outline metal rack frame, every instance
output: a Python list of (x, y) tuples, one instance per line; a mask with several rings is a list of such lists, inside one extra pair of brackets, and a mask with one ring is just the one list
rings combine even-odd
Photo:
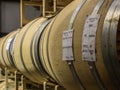
[(25, 17), (25, 7), (26, 5), (31, 6), (43, 7), (42, 8), (42, 17), (47, 17), (47, 13), (50, 14), (54, 14), (57, 10), (57, 0), (54, 0), (53, 3), (53, 11), (49, 11), (49, 9), (47, 12), (46, 7), (47, 0), (37, 1), (29, 0), (31, 1), (21, 0), (20, 1), (20, 18), (21, 22), (20, 20), (21, 27), (22, 27), (29, 22), (31, 21), (29, 19), (28, 21)]

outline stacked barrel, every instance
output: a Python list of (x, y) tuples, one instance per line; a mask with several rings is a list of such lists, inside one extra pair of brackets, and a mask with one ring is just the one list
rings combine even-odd
[[(54, 17), (50, 18), (45, 18), (41, 17), (34, 20), (19, 30), (20, 31), (15, 31), (0, 39), (0, 64), (4, 67), (8, 67), (13, 71), (18, 69), (21, 73), (34, 82), (41, 84), (45, 82), (50, 82), (54, 84), (58, 84), (63, 87), (67, 90), (100, 90), (98, 89), (105, 90), (113, 90), (120, 89), (120, 85), (119, 69), (120, 65), (119, 60), (119, 17), (120, 13), (119, 8), (120, 8), (120, 4), (119, 0), (75, 0), (62, 10), (59, 14)], [(91, 15), (92, 15), (93, 11), (97, 12), (100, 16), (98, 22), (96, 26), (97, 28), (95, 40), (95, 49), (96, 61), (90, 61), (83, 60), (82, 55), (83, 36), (86, 22), (86, 19)], [(69, 24), (73, 24), (72, 30), (73, 30), (72, 45), (74, 60), (72, 61), (67, 60), (63, 60), (63, 46), (62, 48), (63, 40), (63, 32), (69, 29)], [(75, 9), (78, 13), (75, 18), (74, 18), (75, 14)], [(116, 55), (111, 54), (112, 52), (116, 52)], [(82, 7), (77, 11), (78, 6)], [(74, 19), (73, 23), (69, 22)], [(110, 31), (113, 30), (113, 33)], [(104, 27), (108, 26), (108, 28)], [(92, 62), (92, 66), (90, 63)], [(110, 26), (113, 25), (113, 27)], [(114, 41), (114, 43), (111, 42)]]

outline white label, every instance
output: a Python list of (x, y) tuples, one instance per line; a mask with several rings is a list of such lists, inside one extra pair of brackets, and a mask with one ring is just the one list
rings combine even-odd
[(98, 25), (98, 23), (100, 16), (99, 14), (95, 14), (97, 15), (92, 15), (87, 17), (86, 22), (84, 28), (82, 40), (82, 59), (86, 61), (96, 61), (95, 45), (96, 41), (95, 43), (96, 39), (96, 33)]
[(63, 50), (63, 60), (65, 61), (69, 61), (67, 60), (71, 61), (69, 60), (74, 60), (73, 53), (72, 43), (73, 39), (73, 30), (66, 30), (68, 31), (64, 31), (63, 34), (63, 42), (62, 46)]
[(6, 46), (6, 50), (9, 50), (9, 47), (11, 42), (13, 38), (9, 38), (11, 39), (8, 39)]

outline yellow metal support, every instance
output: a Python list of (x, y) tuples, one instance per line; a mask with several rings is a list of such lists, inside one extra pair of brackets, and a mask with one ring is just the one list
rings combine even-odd
[(45, 10), (46, 6), (46, 0), (43, 0), (43, 13), (42, 11), (43, 17), (45, 17), (45, 13), (46, 9)]
[(18, 82), (17, 75), (17, 71), (15, 71), (15, 76), (14, 74), (15, 82), (15, 90), (18, 90)]
[(24, 3), (23, 1), (24, 5), (37, 6), (42, 6), (42, 2), (38, 1), (24, 1)]
[(55, 88), (55, 90), (58, 90), (59, 85), (56, 85)]
[(23, 0), (20, 0), (20, 22), (21, 28), (23, 26), (23, 22), (24, 12)]
[(2, 69), (0, 67), (0, 79), (2, 79)]
[(53, 9), (54, 13), (57, 11), (57, 0), (54, 0), (53, 4), (54, 6), (54, 11)]
[(26, 90), (26, 83), (24, 79), (24, 76), (22, 74), (21, 78), (22, 90)]
[[(42, 16), (45, 17), (50, 14), (53, 15), (57, 10), (57, 0), (53, 0), (53, 10), (49, 10), (48, 8), (50, 7), (49, 4), (47, 0), (38, 1), (30, 0), (20, 0), (20, 24), (22, 28), (25, 24), (26, 24), (32, 20), (27, 20), (25, 17), (25, 7), (26, 5), (33, 6), (42, 7)], [(47, 11), (47, 9), (48, 9), (48, 10)]]
[(25, 17), (25, 6), (29, 6), (27, 5), (31, 6), (35, 6), (39, 7), (42, 6), (42, 2), (40, 1), (32, 1), (24, 0), (20, 0), (20, 24), (22, 28), (25, 24), (26, 24), (30, 22), (32, 20), (27, 20)]
[(5, 69), (5, 86), (6, 90), (8, 90), (8, 71), (6, 67)]
[(47, 90), (47, 87), (46, 89), (47, 85), (47, 82), (44, 82), (43, 85), (43, 90)]

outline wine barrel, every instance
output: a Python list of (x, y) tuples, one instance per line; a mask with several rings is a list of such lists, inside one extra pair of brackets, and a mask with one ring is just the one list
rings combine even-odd
[(1, 64), (5, 67), (9, 68), (11, 71), (15, 71), (16, 69), (15, 70), (15, 65), (12, 58), (11, 53), (10, 55), (11, 50), (10, 49), (11, 43), (13, 40), (15, 36), (18, 32), (19, 31), (14, 31), (12, 32), (6, 36), (2, 38), (0, 42), (1, 42), (0, 47), (0, 52), (1, 52), (0, 56), (1, 54), (0, 58), (1, 56), (0, 60)]
[[(106, 60), (103, 56), (104, 52), (102, 46), (102, 36), (104, 21), (111, 9), (111, 7), (112, 7), (116, 6), (114, 4), (115, 2), (111, 0), (74, 0), (71, 4), (70, 4), (62, 11), (57, 16), (55, 20), (51, 22), (45, 30), (42, 37), (44, 39), (40, 42), (40, 46), (42, 43), (41, 49), (40, 47), (39, 51), (42, 55), (40, 56), (44, 57), (42, 61), (43, 61), (46, 67), (50, 73), (57, 81), (57, 82), (68, 90), (85, 90), (83, 89), (90, 90), (99, 90), (99, 89), (103, 90), (110, 89), (108, 90), (113, 90), (116, 88), (120, 88), (118, 84), (117, 85), (115, 80), (115, 82), (113, 81), (114, 79), (111, 79), (110, 74), (114, 74), (114, 70), (112, 73), (109, 73), (109, 71), (107, 68), (107, 63), (105, 63), (105, 59)], [(96, 51), (96, 61), (87, 61), (82, 59), (82, 51), (83, 37), (86, 20), (91, 15), (93, 15), (93, 17), (95, 12), (100, 15), (100, 18), (98, 22), (96, 36), (96, 40), (94, 40)], [(73, 49), (74, 61), (71, 61), (73, 64), (69, 65), (69, 61), (66, 61), (63, 60), (63, 55), (62, 55), (64, 51), (63, 50), (62, 44), (63, 38), (63, 32), (69, 30), (69, 25), (71, 24), (70, 20), (73, 19), (75, 13), (74, 12), (77, 7), (78, 6), (79, 6), (80, 1), (82, 5), (80, 10), (79, 10), (77, 15), (73, 23), (72, 22), (73, 26), (72, 28), (73, 30)], [(116, 4), (117, 7), (120, 6), (118, 2)], [(113, 67), (117, 69), (119, 68)], [(69, 53), (69, 52), (70, 51), (66, 52)], [(77, 80), (78, 78), (79, 80), (79, 81)], [(115, 78), (116, 81), (117, 79)], [(98, 13), (97, 11), (98, 9)], [(73, 18), (72, 16), (73, 14)]]
[[(13, 57), (14, 57), (13, 61), (17, 69), (27, 77), (34, 82), (41, 84), (45, 82), (51, 82), (55, 84), (58, 84), (62, 86), (67, 90), (108, 90), (120, 90), (120, 73), (119, 66), (120, 68), (119, 57), (119, 28), (120, 4), (119, 0), (81, 0), (75, 0), (66, 7), (57, 15), (53, 18), (38, 18), (31, 22), (21, 29), (21, 31), (17, 35), (15, 40), (14, 38), (13, 49)], [(7, 36), (0, 39), (0, 48), (1, 54), (0, 58), (2, 66), (6, 66), (3, 60), (3, 52), (2, 48), (6, 38), (10, 35)]]
[[(31, 80), (37, 83), (39, 83), (43, 84), (43, 82), (48, 82), (49, 80), (49, 75), (47, 73), (39, 62), (41, 61), (38, 61), (39, 60), (39, 56), (38, 58), (37, 56), (37, 61), (35, 55), (37, 54), (38, 49), (36, 52), (36, 53), (34, 53), (34, 46), (33, 48), (36, 39), (35, 38), (37, 33), (40, 31), (43, 32), (40, 29), (45, 26), (42, 25), (42, 24), (47, 22), (47, 18), (39, 18), (29, 23), (29, 24), (22, 28), (22, 29), (17, 36), (15, 41), (14, 48), (14, 55), (13, 55), (15, 59), (15, 61), (14, 61), (18, 70)], [(51, 82), (53, 79), (50, 80)], [(37, 50), (37, 46), (36, 48)], [(43, 29), (44, 31), (44, 28)]]

